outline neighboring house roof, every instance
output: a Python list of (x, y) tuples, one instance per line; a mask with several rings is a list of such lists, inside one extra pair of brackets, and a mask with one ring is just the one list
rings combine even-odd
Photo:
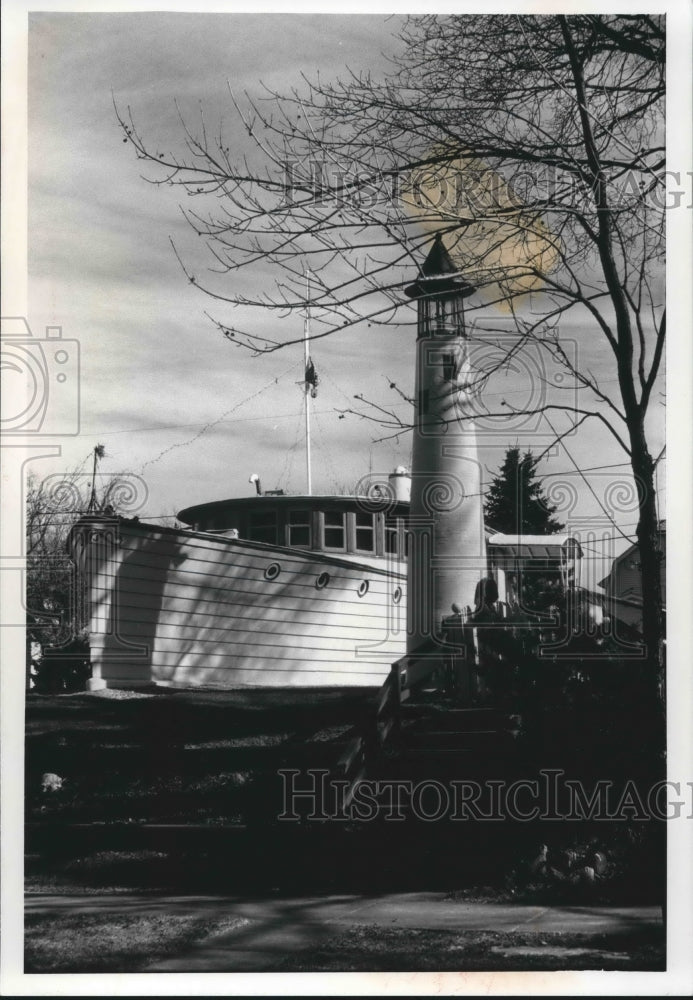
[(506, 555), (529, 558), (556, 559), (569, 548), (575, 545), (575, 554), (580, 559), (582, 555), (582, 551), (578, 541), (574, 536), (567, 534), (536, 535), (528, 534), (512, 534), (496, 533), (487, 538), (487, 544), (492, 549), (502, 550)]
[[(637, 543), (633, 543), (626, 549), (614, 558), (608, 575), (598, 582), (598, 585), (608, 590), (613, 584), (618, 570), (627, 560), (632, 558), (634, 554), (638, 554), (638, 562), (633, 566), (628, 568), (636, 569), (640, 570), (639, 555), (639, 547)], [(661, 539), (666, 535), (666, 521), (662, 519), (659, 523), (659, 534)]]

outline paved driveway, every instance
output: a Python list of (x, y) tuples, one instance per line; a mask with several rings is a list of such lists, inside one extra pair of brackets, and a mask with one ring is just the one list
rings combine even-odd
[[(318, 947), (333, 937), (358, 925), (391, 929), (412, 929), (459, 933), (485, 931), (536, 935), (538, 949), (542, 946), (542, 935), (564, 933), (597, 939), (602, 935), (623, 935), (661, 932), (660, 907), (538, 906), (469, 902), (447, 899), (444, 893), (420, 892), (365, 895), (339, 894), (255, 899), (208, 896), (92, 895), (88, 896), (28, 895), (26, 903), (27, 915), (64, 910), (70, 913), (109, 912), (189, 914), (232, 917), (239, 921), (235, 929), (181, 954), (151, 964), (147, 972), (207, 972), (264, 971), (276, 968), (288, 955)], [(570, 968), (570, 950), (565, 948), (566, 966)]]

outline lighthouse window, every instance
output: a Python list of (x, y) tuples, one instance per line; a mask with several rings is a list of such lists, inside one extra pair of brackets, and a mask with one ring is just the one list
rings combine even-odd
[(458, 303), (455, 297), (447, 297), (436, 300), (436, 320), (438, 328), (443, 332), (455, 329), (458, 321)]
[(454, 380), (456, 372), (455, 358), (453, 354), (443, 354), (442, 360), (443, 364), (443, 376), (448, 381)]
[(276, 511), (251, 512), (249, 527), (249, 538), (254, 541), (272, 544), (277, 544), (277, 526)]
[(461, 304), (455, 295), (443, 297), (435, 296), (419, 300), (419, 323), (420, 335), (426, 336), (447, 335), (458, 330), (462, 319)]
[(424, 389), (419, 391), (419, 404), (418, 409), (420, 415), (425, 415), (428, 413), (429, 401), (429, 389)]
[(374, 538), (373, 515), (369, 513), (361, 512), (357, 512), (355, 516), (356, 530), (356, 550), (373, 552), (374, 548)]
[(345, 513), (337, 511), (329, 511), (324, 513), (324, 547), (334, 549), (345, 549)]
[(311, 512), (308, 510), (293, 510), (289, 512), (289, 521), (288, 526), (290, 546), (299, 546), (310, 547), (311, 543)]

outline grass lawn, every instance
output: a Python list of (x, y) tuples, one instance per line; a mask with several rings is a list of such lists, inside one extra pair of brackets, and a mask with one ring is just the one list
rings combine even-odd
[[(26, 713), (26, 815), (28, 822), (95, 823), (242, 823), (257, 804), (253, 781), (284, 766), (321, 766), (322, 761), (332, 763), (370, 709), (377, 689), (319, 689), (307, 690), (246, 689), (233, 692), (165, 690), (133, 696), (121, 692), (49, 696), (28, 695)], [(58, 775), (61, 786), (49, 795), (42, 788), (42, 776), (47, 773)]]
[(57, 916), (52, 914), (31, 916), (25, 927), (25, 973), (85, 973), (138, 972), (150, 963), (202, 942), (209, 936), (226, 933), (242, 925), (244, 920), (170, 913), (116, 914), (85, 913), (67, 914), (62, 912)]
[[(251, 689), (229, 692), (165, 690), (136, 697), (114, 692), (108, 697), (87, 694), (27, 697), (26, 812), (29, 827), (26, 880), (29, 893), (118, 895), (123, 892), (264, 894), (277, 887), (296, 894), (316, 890), (441, 889), (461, 898), (552, 903), (584, 901), (584, 888), (527, 885), (526, 864), (545, 839), (558, 851), (576, 833), (525, 824), (513, 831), (490, 828), (443, 831), (434, 823), (416, 831), (362, 829), (323, 834), (307, 826), (265, 832), (262, 818), (272, 812), (265, 779), (279, 768), (329, 766), (373, 709), (376, 689), (293, 690)], [(566, 936), (415, 931), (361, 925), (336, 934), (313, 949), (281, 958), (280, 971), (351, 971), (606, 968), (660, 969), (663, 961), (664, 940), (570, 939)], [(148, 905), (139, 910), (103, 912), (79, 907), (29, 913), (26, 925), (25, 972), (132, 972), (243, 925), (217, 908), (200, 911), (161, 909)], [(630, 843), (619, 828), (611, 844), (601, 843), (609, 830), (601, 824), (598, 846), (609, 855), (609, 877), (590, 890), (589, 902), (653, 902), (657, 854), (647, 841)], [(168, 835), (155, 829), (149, 841), (144, 835), (148, 824), (181, 824)], [(46, 771), (60, 776), (60, 786), (51, 792), (41, 788)], [(71, 824), (84, 824), (80, 842)], [(30, 846), (39, 826), (44, 833)]]
[[(577, 846), (576, 838), (595, 840), (608, 857), (608, 874), (591, 889), (594, 902), (656, 902), (661, 850), (645, 824), (585, 824), (580, 828), (543, 823), (500, 824), (463, 824), (444, 830), (450, 824), (426, 823), (398, 834), (398, 823), (378, 832), (369, 824), (347, 833), (337, 825), (324, 836), (310, 825), (273, 824), (282, 802), (278, 769), (331, 767), (373, 711), (378, 689), (255, 689), (229, 691), (161, 689), (142, 693), (120, 691), (63, 695), (28, 695), (26, 713), (26, 808), (29, 887), (60, 885), (122, 886), (128, 889), (232, 892), (278, 884), (294, 889), (312, 886), (363, 888), (385, 884), (395, 889), (436, 887), (454, 891), (482, 886), (527, 893), (527, 865), (545, 840), (554, 852)], [(543, 902), (571, 901), (580, 887), (538, 886)], [(58, 775), (59, 787), (47, 792), (41, 780), (46, 773)]]
[(639, 939), (607, 935), (594, 936), (558, 934), (531, 934), (516, 932), (467, 931), (463, 933), (410, 929), (393, 929), (361, 924), (330, 940), (322, 947), (287, 957), (278, 968), (285, 972), (428, 971), (550, 970), (585, 969), (663, 971), (666, 959), (663, 931), (660, 940), (653, 941), (651, 932)]

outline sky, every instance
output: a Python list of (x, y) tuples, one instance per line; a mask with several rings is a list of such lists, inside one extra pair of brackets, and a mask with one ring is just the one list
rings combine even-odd
[[(31, 13), (29, 24), (29, 322), (36, 337), (48, 326), (62, 326), (62, 338), (79, 343), (80, 430), (62, 441), (60, 457), (40, 460), (43, 475), (88, 464), (95, 444), (104, 444), (103, 475), (125, 472), (138, 476), (141, 519), (168, 518), (189, 504), (252, 493), (249, 474), (258, 473), (265, 488), (305, 491), (302, 404), (302, 349), (298, 344), (267, 356), (253, 357), (226, 341), (205, 313), (289, 339), (301, 335), (301, 319), (215, 310), (203, 293), (187, 281), (171, 248), (172, 239), (188, 261), (201, 261), (200, 248), (180, 212), (180, 192), (148, 184), (129, 144), (123, 142), (113, 106), (129, 109), (151, 143), (176, 144), (181, 136), (176, 107), (190, 120), (203, 108), (208, 126), (221, 120), (230, 144), (243, 148), (227, 92), (261, 94), (260, 82), (282, 91), (300, 83), (300, 73), (335, 78), (349, 68), (381, 75), (399, 44), (394, 36), (402, 19), (390, 15)], [(312, 423), (314, 493), (350, 492), (363, 476), (409, 465), (409, 436), (377, 441), (389, 432), (344, 410), (354, 407), (357, 392), (408, 417), (408, 408), (389, 386), (393, 382), (410, 393), (414, 374), (414, 337), (410, 326), (375, 332), (365, 325), (316, 343), (311, 353), (321, 378)], [(588, 551), (590, 583), (603, 577), (614, 554), (628, 544), (605, 518), (596, 499), (624, 484), (616, 520), (628, 537), (634, 533), (636, 513), (628, 497), (626, 456), (598, 425), (579, 432), (551, 451), (540, 467), (572, 528), (594, 527), (612, 539)], [(482, 434), (481, 458), (486, 481), (497, 471), (508, 444), (541, 452), (552, 439), (548, 426), (517, 420), (492, 436)], [(516, 403), (527, 397), (531, 360), (488, 387), (485, 405), (491, 410), (504, 398)], [(578, 320), (562, 332), (597, 372), (608, 362), (602, 346)], [(657, 407), (651, 433), (655, 453), (663, 446), (663, 409)], [(664, 517), (664, 466), (661, 462), (659, 483)], [(590, 489), (576, 472), (574, 463), (589, 473)], [(567, 427), (559, 415), (554, 422), (559, 432)]]
[[(380, 50), (388, 47), (394, 24), (383, 17), (208, 15), (59, 15), (33, 16), (30, 37), (30, 310), (32, 326), (63, 325), (63, 336), (79, 339), (81, 349), (82, 425), (72, 451), (76, 460), (98, 441), (107, 447), (103, 470), (145, 470), (151, 500), (147, 513), (167, 514), (194, 501), (247, 492), (249, 473), (258, 472), (267, 486), (302, 490), (303, 462), (295, 443), (300, 426), (302, 351), (300, 347), (265, 358), (250, 358), (224, 340), (204, 314), (211, 306), (183, 277), (168, 239), (197, 253), (179, 211), (177, 193), (145, 184), (130, 146), (123, 144), (112, 103), (130, 107), (147, 133), (165, 137), (178, 129), (174, 99), (184, 111), (194, 113), (201, 100), (210, 119), (229, 114), (227, 80), (236, 91), (289, 84), (303, 72), (334, 72), (336, 67), (373, 68), (384, 63)], [(354, 393), (377, 386), (363, 357), (374, 345), (385, 370), (389, 353), (398, 355), (402, 339), (391, 334), (376, 345), (365, 344), (362, 337), (314, 351), (324, 386), (315, 404), (315, 489), (333, 493), (384, 460), (391, 467), (407, 460), (407, 447), (387, 448), (370, 458), (367, 427), (343, 433), (334, 409), (351, 405)], [(301, 335), (302, 322), (292, 320), (288, 335)], [(186, 445), (207, 424), (215, 425)], [(267, 316), (269, 326), (284, 321)]]

